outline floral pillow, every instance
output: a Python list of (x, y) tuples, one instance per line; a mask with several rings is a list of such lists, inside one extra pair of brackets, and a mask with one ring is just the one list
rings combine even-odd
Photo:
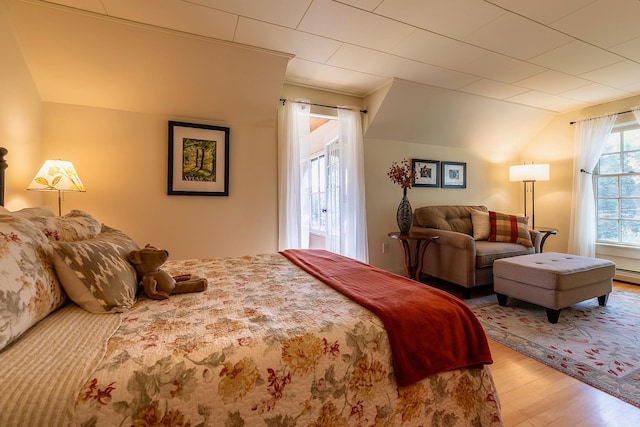
[(55, 273), (52, 261), (52, 248), (46, 236), (27, 219), (12, 215), (2, 215), (0, 219), (0, 290), (0, 350), (13, 341), (33, 325), (63, 304), (66, 298)]
[(527, 247), (533, 247), (528, 227), (528, 218), (525, 217), (489, 211), (490, 233), (488, 240), (491, 241), (517, 243)]
[(79, 210), (74, 210), (69, 213), (61, 217), (35, 216), (29, 218), (37, 227), (41, 229), (48, 238), (52, 241), (62, 241), (71, 242), (94, 238), (101, 232), (101, 225), (94, 217), (87, 213)]
[(28, 208), (24, 208), (20, 210), (16, 211), (10, 211), (4, 208), (0, 208), (0, 215), (11, 215), (18, 216), (26, 218), (30, 218), (38, 216), (53, 217), (55, 215), (51, 209), (47, 207), (30, 207)]
[(138, 285), (137, 272), (127, 259), (127, 255), (132, 251), (139, 249), (138, 245), (130, 238), (120, 231), (103, 225), (103, 230), (96, 238), (72, 242), (53, 242), (54, 252), (54, 265), (60, 281), (71, 300), (86, 310), (93, 313), (102, 313), (123, 312), (132, 307), (135, 302)]

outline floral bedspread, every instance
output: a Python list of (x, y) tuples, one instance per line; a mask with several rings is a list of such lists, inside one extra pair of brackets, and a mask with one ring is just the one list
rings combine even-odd
[(390, 361), (390, 348), (383, 325), (373, 314), (299, 269), (279, 254), (168, 262), (163, 268), (172, 274), (191, 273), (207, 277), (210, 287), (203, 293), (172, 295), (169, 300), (140, 299), (131, 311), (123, 315), (121, 326), (109, 342), (106, 356), (80, 392), (75, 409), (75, 421), (82, 425), (279, 426), (335, 426), (404, 425), (481, 426), (502, 425), (497, 394), (488, 368), (459, 370), (443, 373), (402, 388), (396, 387)]

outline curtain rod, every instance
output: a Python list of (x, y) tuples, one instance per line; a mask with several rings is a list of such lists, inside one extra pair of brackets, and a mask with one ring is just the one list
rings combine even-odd
[[(628, 110), (619, 112), (615, 113), (611, 113), (613, 114), (618, 115), (629, 113), (630, 113), (633, 111), (631, 110)], [(573, 125), (579, 121), (572, 121), (568, 124)], [(588, 119), (578, 120), (581, 121), (586, 120), (590, 120), (594, 118), (586, 118)]]
[[(324, 107), (328, 108), (341, 109), (348, 110), (352, 110), (351, 108), (345, 107), (334, 106), (322, 104), (306, 102), (296, 101), (297, 102), (313, 106)], [(286, 102), (286, 98), (280, 98), (280, 103), (281, 101), (283, 106)], [(368, 111), (365, 109), (358, 110), (362, 113), (366, 114)]]

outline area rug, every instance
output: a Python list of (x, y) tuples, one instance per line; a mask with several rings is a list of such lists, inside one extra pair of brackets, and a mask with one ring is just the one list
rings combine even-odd
[(499, 307), (495, 294), (465, 301), (479, 318), (489, 338), (537, 360), (631, 404), (640, 407), (640, 293), (636, 293), (614, 289), (610, 296), (606, 307), (600, 307), (596, 298), (572, 306), (562, 310), (557, 324), (548, 323), (544, 308), (511, 298), (508, 299), (507, 307)]

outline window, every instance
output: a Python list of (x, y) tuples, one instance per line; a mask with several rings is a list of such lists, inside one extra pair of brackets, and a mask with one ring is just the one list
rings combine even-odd
[(605, 144), (603, 152), (600, 158), (594, 175), (596, 194), (597, 216), (597, 242), (633, 246), (640, 246), (640, 125), (623, 125), (614, 128)]
[(326, 202), (325, 194), (326, 184), (326, 177), (325, 154), (312, 155), (311, 162), (311, 223), (310, 228), (312, 232), (324, 234), (326, 230)]

